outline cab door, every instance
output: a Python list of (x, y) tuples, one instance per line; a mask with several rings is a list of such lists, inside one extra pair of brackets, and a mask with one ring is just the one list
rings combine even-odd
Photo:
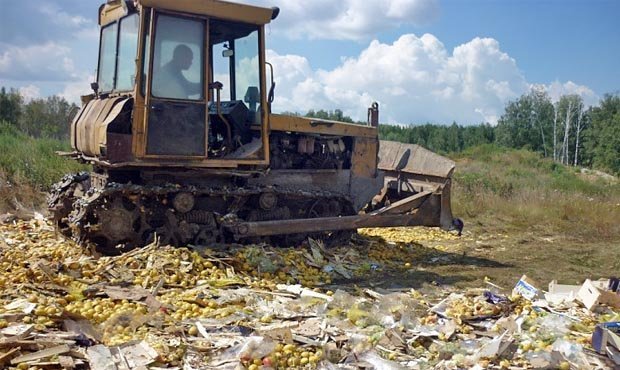
[(145, 151), (146, 157), (158, 157), (165, 156), (204, 159), (207, 152), (207, 124), (208, 114), (205, 84), (205, 61), (207, 60), (206, 39), (207, 19), (160, 12), (155, 12), (153, 22), (150, 59), (147, 87), (146, 108), (146, 136)]

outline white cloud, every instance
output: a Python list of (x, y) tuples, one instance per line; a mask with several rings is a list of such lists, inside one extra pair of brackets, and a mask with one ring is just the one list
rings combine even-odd
[(8, 44), (0, 44), (0, 78), (4, 78), (13, 80), (32, 81), (56, 81), (76, 78), (75, 71), (75, 67), (70, 56), (71, 49), (65, 46), (52, 42), (48, 42), (43, 44), (20, 47)]
[(63, 98), (72, 103), (80, 104), (80, 96), (85, 95), (92, 93), (92, 91), (90, 88), (90, 83), (94, 81), (96, 76), (85, 73), (79, 75), (75, 81), (69, 82), (64, 85), (64, 89), (58, 95)]
[(534, 85), (536, 86), (543, 87), (548, 93), (550, 97), (553, 101), (558, 101), (562, 95), (570, 95), (575, 94), (581, 96), (586, 106), (591, 105), (597, 105), (600, 98), (596, 93), (586, 86), (577, 84), (571, 81), (563, 83), (555, 81), (548, 85)]
[(91, 20), (86, 18), (79, 15), (70, 14), (62, 10), (54, 4), (50, 3), (42, 3), (38, 6), (37, 10), (57, 25), (74, 27), (78, 28), (89, 25), (93, 22)]
[(34, 85), (30, 84), (31, 85), (24, 86), (19, 88), (19, 92), (26, 102), (36, 99), (40, 97), (40, 88)]
[(93, 25), (89, 27), (84, 27), (75, 33), (75, 37), (82, 42), (93, 43), (98, 46), (99, 42), (100, 29), (98, 25)]
[[(519, 69), (515, 60), (501, 50), (499, 42), (491, 38), (477, 38), (458, 46), (450, 53), (435, 36), (428, 34), (419, 37), (412, 34), (406, 34), (390, 44), (373, 41), (356, 57), (343, 59), (338, 67), (331, 70), (313, 70), (306, 58), (296, 55), (280, 55), (273, 51), (268, 51), (267, 58), (274, 66), (277, 85), (274, 111), (294, 111), (304, 113), (311, 109), (341, 109), (346, 114), (358, 120), (364, 120), (367, 107), (374, 101), (380, 102), (381, 122), (408, 124), (426, 122), (472, 124), (483, 122), (495, 124), (503, 112), (506, 103), (529, 91), (532, 86)], [(587, 105), (595, 105), (599, 97), (589, 88), (569, 81), (565, 83), (555, 82), (544, 87), (555, 100), (562, 94), (580, 94)]]
[(389, 45), (374, 40), (358, 57), (345, 59), (337, 68), (329, 71), (323, 70), (313, 72), (306, 58), (290, 55), (279, 55), (270, 50), (267, 58), (275, 64), (278, 90), (273, 108), (304, 112), (309, 109), (341, 109), (347, 114), (357, 119), (364, 119), (367, 106), (375, 100), (381, 104), (382, 121), (396, 123), (419, 123), (428, 121), (446, 123), (456, 120), (463, 124), (485, 121), (495, 123), (503, 110), (505, 102), (524, 93), (529, 87), (514, 60), (500, 50), (497, 40), (477, 38), (457, 47), (450, 54), (435, 36), (428, 34), (419, 37), (407, 33)]
[[(283, 0), (277, 5), (282, 9), (273, 32), (282, 32), (285, 36), (293, 38), (359, 40), (367, 39), (382, 31), (396, 28), (404, 24), (415, 25), (425, 25), (435, 20), (439, 14), (439, 7), (438, 0), (343, 0), (337, 1), (325, 0), (300, 1), (296, 0)], [(273, 4), (268, 0), (256, 0), (253, 2), (263, 6), (270, 6)]]

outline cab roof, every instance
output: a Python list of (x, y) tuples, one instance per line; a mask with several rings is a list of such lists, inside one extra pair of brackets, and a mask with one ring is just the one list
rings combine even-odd
[(128, 14), (130, 8), (137, 6), (208, 16), (216, 18), (260, 25), (266, 24), (277, 17), (279, 11), (278, 7), (268, 8), (220, 0), (135, 0), (131, 1), (123, 0), (108, 0), (100, 9), (99, 24), (104, 25), (125, 15)]

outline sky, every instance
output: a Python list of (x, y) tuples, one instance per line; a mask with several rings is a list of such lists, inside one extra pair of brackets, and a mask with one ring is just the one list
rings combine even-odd
[[(251, 4), (281, 8), (280, 16), (267, 26), (267, 59), (274, 65), (277, 88), (272, 110), (304, 113), (311, 109), (339, 109), (355, 119), (364, 120), (368, 106), (375, 100), (380, 104), (381, 122), (404, 124), (436, 123), (469, 125), (485, 122), (495, 124), (503, 112), (506, 103), (517, 98), (534, 87), (545, 89), (553, 100), (564, 94), (579, 94), (588, 105), (595, 105), (605, 93), (620, 93), (620, 0), (247, 0)], [(102, 0), (0, 0), (0, 86), (18, 88), (27, 99), (58, 95), (77, 103), (80, 95), (91, 93), (89, 83), (95, 79), (98, 42), (97, 9)]]

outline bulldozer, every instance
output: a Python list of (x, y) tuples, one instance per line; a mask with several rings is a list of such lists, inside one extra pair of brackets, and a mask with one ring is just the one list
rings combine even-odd
[(91, 165), (91, 171), (67, 175), (52, 187), (48, 201), (55, 228), (83, 245), (93, 245), (104, 254), (117, 254), (155, 241), (172, 245), (268, 242), (277, 245), (293, 245), (310, 236), (332, 243), (345, 240), (358, 228), (420, 225), (450, 229), (460, 225), (451, 213), (450, 192), (454, 162), (419, 146), (378, 140), (379, 106), (374, 102), (368, 109), (365, 125), (272, 113), (276, 85), (273, 66), (265, 59), (265, 27), (279, 15), (279, 9), (215, 0), (109, 0), (99, 7), (100, 40), (96, 82), (91, 83), (93, 93), (82, 97), (82, 105), (69, 124), (72, 151), (59, 154)]

